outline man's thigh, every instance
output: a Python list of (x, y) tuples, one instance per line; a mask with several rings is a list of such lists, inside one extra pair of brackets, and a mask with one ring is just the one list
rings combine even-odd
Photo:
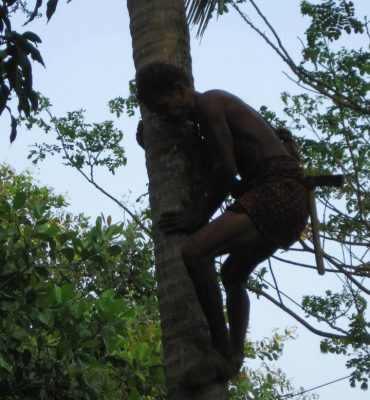
[(246, 213), (238, 213), (231, 211), (227, 211), (193, 234), (188, 237), (188, 242), (195, 250), (199, 254), (206, 257), (213, 257), (234, 252), (237, 248), (246, 247), (253, 248), (263, 243), (263, 238), (251, 219)]

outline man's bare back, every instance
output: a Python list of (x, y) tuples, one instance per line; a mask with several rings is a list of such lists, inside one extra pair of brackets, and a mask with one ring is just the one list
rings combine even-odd
[(251, 179), (264, 159), (278, 156), (289, 155), (285, 147), (281, 144), (272, 127), (262, 118), (260, 114), (237, 97), (225, 91), (217, 90), (211, 90), (203, 93), (197, 93), (197, 118), (199, 122), (201, 130), (201, 134), (205, 137), (208, 145), (217, 150), (217, 154), (221, 154), (221, 159), (228, 159), (233, 158), (236, 165), (237, 172), (242, 179)]

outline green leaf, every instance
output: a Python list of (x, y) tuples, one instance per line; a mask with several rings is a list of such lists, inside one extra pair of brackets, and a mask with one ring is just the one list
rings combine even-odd
[(121, 246), (117, 245), (113, 245), (108, 248), (108, 253), (112, 256), (116, 256), (122, 253), (122, 250)]
[(99, 346), (100, 343), (99, 340), (95, 339), (91, 339), (82, 343), (81, 346), (82, 349), (90, 348), (94, 348), (98, 346)]
[(8, 86), (4, 84), (2, 84), (0, 88), (0, 113), (1, 115), (6, 106), (10, 94), (10, 90)]
[(135, 373), (136, 376), (143, 382), (147, 381), (146, 380), (146, 379), (144, 375), (140, 370), (136, 370)]
[(106, 301), (108, 300), (109, 302), (114, 300), (115, 294), (115, 293), (114, 289), (109, 289), (105, 291), (104, 291), (101, 296), (100, 298), (104, 301)]
[(31, 41), (35, 43), (40, 43), (42, 42), (39, 36), (33, 32), (27, 31), (22, 34), (22, 36), (23, 38)]
[(73, 248), (69, 247), (64, 247), (66, 248), (61, 249), (61, 253), (66, 257), (69, 262), (72, 262), (74, 257), (75, 252)]
[(57, 302), (58, 303), (62, 303), (62, 291), (60, 287), (58, 286), (54, 286), (53, 292), (54, 294), (55, 299)]
[(66, 284), (61, 287), (62, 298), (64, 302), (65, 301), (73, 298), (74, 296), (74, 286), (70, 283)]
[(145, 343), (138, 343), (137, 350), (137, 356), (139, 361), (141, 362), (145, 361), (148, 357), (150, 352), (149, 353), (149, 348), (148, 344), (144, 342)]
[(45, 208), (45, 204), (38, 201), (36, 201), (34, 205), (34, 211), (33, 209), (36, 218), (39, 220), (40, 219), (44, 216)]
[(0, 304), (0, 310), (7, 312), (11, 312), (12, 313), (16, 311), (19, 307), (19, 303), (16, 301), (2, 301)]
[(42, 312), (37, 312), (36, 317), (37, 315), (38, 320), (42, 323), (47, 326), (50, 326), (52, 322), (52, 318), (51, 318), (50, 314)]
[(28, 335), (26, 330), (25, 329), (20, 327), (16, 325), (14, 325), (10, 333), (12, 337), (16, 339), (21, 340), (25, 339)]
[(7, 370), (5, 371), (11, 372), (12, 370), (11, 366), (8, 363), (1, 355), (0, 353), (0, 368)]
[(29, 19), (25, 22), (28, 23), (34, 20), (37, 15), (38, 15), (38, 11), (42, 4), (42, 0), (37, 0), (34, 9), (30, 15)]
[(17, 210), (22, 208), (25, 206), (27, 199), (27, 194), (24, 192), (17, 192), (14, 198), (13, 203), (13, 208)]
[(141, 397), (139, 392), (135, 387), (131, 387), (130, 390), (130, 400), (140, 400)]
[(49, 0), (47, 4), (47, 7), (46, 14), (48, 22), (49, 22), (50, 19), (55, 12), (58, 2), (58, 0)]

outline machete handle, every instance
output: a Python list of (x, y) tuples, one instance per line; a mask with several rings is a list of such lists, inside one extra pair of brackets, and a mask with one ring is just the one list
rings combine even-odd
[(312, 231), (312, 236), (314, 248), (316, 263), (319, 275), (324, 275), (325, 271), (323, 256), (323, 251), (321, 245), (319, 233), (319, 222), (317, 214), (316, 202), (315, 197), (315, 190), (308, 190), (308, 199), (310, 214), (311, 223)]

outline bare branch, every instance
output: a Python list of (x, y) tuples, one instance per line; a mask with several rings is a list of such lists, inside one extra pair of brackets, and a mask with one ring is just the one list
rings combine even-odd
[(334, 339), (345, 339), (348, 337), (345, 335), (340, 335), (316, 329), (316, 328), (311, 325), (297, 314), (283, 304), (280, 303), (275, 299), (264, 291), (260, 289), (254, 287), (246, 283), (247, 290), (248, 289), (255, 293), (264, 297), (291, 316), (305, 327), (310, 331), (315, 334), (319, 336)]
[[(271, 257), (281, 262), (288, 264), (293, 265), (304, 268), (315, 270), (317, 270), (317, 267), (312, 265), (301, 263), (294, 261), (293, 261), (278, 257), (278, 256), (275, 255)], [(326, 269), (326, 272), (339, 274), (337, 273), (343, 273), (343, 272), (333, 269)], [(352, 274), (356, 275), (356, 273), (354, 271)], [(363, 276), (364, 275), (358, 274), (359, 276)]]
[[(333, 329), (344, 334), (348, 334), (347, 333), (344, 329), (338, 327), (333, 323), (327, 319), (317, 314), (304, 309), (301, 304), (300, 304), (285, 293), (284, 292), (280, 292), (282, 296), (286, 298), (291, 302), (298, 307), (308, 315), (315, 318), (320, 322), (323, 322)], [(266, 280), (262, 278), (262, 281), (268, 285), (272, 288), (276, 290), (276, 287)]]
[[(340, 243), (351, 246), (356, 246), (369, 248), (370, 244), (370, 243), (362, 242), (348, 241), (344, 240), (340, 240)], [(321, 238), (325, 240), (334, 241), (338, 242), (338, 239), (327, 235), (324, 233), (320, 235)]]
[(283, 304), (282, 298), (281, 295), (277, 282), (275, 275), (272, 268), (271, 258), (269, 258), (268, 261), (270, 272), (272, 276), (273, 280), (275, 284), (275, 289), (277, 293), (281, 304)]
[[(337, 260), (333, 257), (324, 252), (324, 258), (332, 264), (346, 276), (351, 282), (365, 293), (369, 295), (370, 295), (370, 290), (368, 289), (355, 279), (353, 278), (352, 273), (346, 270), (346, 266)], [(314, 250), (310, 248), (307, 244), (302, 241), (300, 241), (301, 245), (305, 248), (303, 249), (312, 253), (314, 252)]]

